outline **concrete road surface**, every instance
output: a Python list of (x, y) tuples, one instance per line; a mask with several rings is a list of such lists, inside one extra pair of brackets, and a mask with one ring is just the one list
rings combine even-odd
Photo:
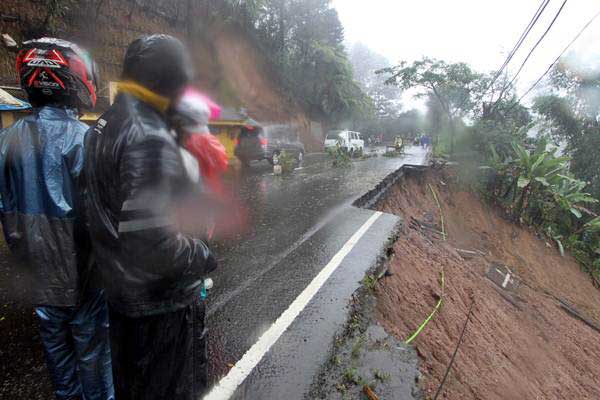
[[(334, 169), (325, 155), (308, 155), (303, 168), (286, 177), (273, 176), (271, 166), (264, 162), (232, 177), (235, 189), (248, 212), (248, 225), (243, 234), (214, 246), (221, 268), (212, 275), (216, 286), (209, 292), (209, 315), (211, 376), (216, 388), (206, 398), (211, 400), (234, 398), (257, 399), (300, 399), (304, 397), (316, 373), (327, 357), (334, 336), (345, 323), (349, 299), (367, 270), (372, 266), (398, 221), (397, 217), (353, 207), (352, 202), (372, 189), (385, 177), (405, 164), (422, 164), (426, 154), (421, 148), (410, 148), (405, 158), (376, 157), (354, 162), (350, 169)], [(25, 289), (21, 282), (21, 271), (10, 263), (5, 246), (0, 246), (0, 329), (0, 351), (3, 361), (0, 365), (0, 398), (41, 400), (51, 398), (51, 387), (37, 330), (37, 322), (25, 298)]]
[(352, 203), (404, 164), (423, 165), (426, 160), (426, 150), (412, 146), (402, 158), (375, 157), (356, 162), (348, 169), (332, 168), (324, 157), (308, 158), (305, 166), (290, 176), (274, 176), (266, 163), (254, 166), (239, 179), (239, 197), (249, 211), (249, 230), (232, 240), (217, 244), (214, 249), (220, 261), (220, 269), (212, 275), (215, 285), (209, 294), (209, 318), (211, 377), (215, 386), (205, 399), (302, 399), (307, 393), (315, 375), (327, 359), (334, 335), (342, 328), (346, 319), (348, 302), (366, 271), (374, 265), (379, 254), (398, 222), (398, 217), (353, 207)]

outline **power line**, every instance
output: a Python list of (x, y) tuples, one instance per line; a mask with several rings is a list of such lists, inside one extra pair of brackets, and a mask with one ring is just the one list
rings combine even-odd
[(436, 400), (440, 394), (445, 383), (449, 373), (453, 365), (456, 356), (463, 339), (466, 329), (471, 317), (473, 311), (473, 307), (475, 303), (475, 299), (472, 299), (468, 312), (466, 320), (464, 324), (458, 341), (449, 363), (446, 369), (445, 373), (433, 399)]
[[(490, 82), (484, 90), (482, 96), (481, 94), (481, 99), (483, 99), (506, 67), (510, 62), (525, 40), (528, 35), (536, 24), (548, 5), (551, 0), (542, 0), (538, 8), (534, 14), (532, 18), (522, 33), (517, 42), (511, 51), (502, 65), (498, 70)], [(460, 109), (464, 106), (470, 97), (470, 93), (461, 103), (457, 108)]]
[(595, 14), (579, 32), (574, 38), (562, 51), (556, 59), (552, 62), (548, 68), (529, 89), (525, 92), (509, 110), (513, 108), (516, 104), (520, 103), (522, 99), (530, 93), (542, 80), (552, 69), (560, 60), (560, 59), (573, 44), (583, 33), (594, 21), (600, 15), (600, 11)]
[(510, 82), (502, 88), (501, 92), (497, 100), (492, 107), (491, 112), (495, 107), (501, 100), (506, 90), (511, 87), (523, 69), (533, 53), (547, 35), (551, 29), (561, 13), (568, 0), (564, 0), (561, 6), (557, 12), (555, 16), (545, 31), (530, 51), (522, 63), (520, 67)]
[[(510, 62), (516, 53), (520, 48), (522, 44), (537, 22), (542, 14), (545, 10), (550, 1), (551, 0), (542, 0), (538, 8), (520, 36), (515, 45), (509, 53), (507, 57), (504, 62), (495, 74), (490, 82), (484, 90), (480, 98), (483, 99), (487, 94), (503, 71)], [(470, 95), (467, 96), (461, 103), (458, 107), (459, 109), (463, 107), (469, 99)]]
[(488, 92), (498, 78), (520, 48), (522, 44), (535, 25), (546, 8), (550, 1), (551, 0), (542, 0), (539, 6), (534, 15), (525, 29), (522, 33), (517, 42), (513, 48), (509, 53), (506, 59), (502, 65), (498, 70), (485, 90), (483, 96)]
[[(480, 98), (483, 99), (489, 91), (502, 72), (510, 62), (522, 44), (537, 22), (551, 0), (542, 0), (539, 6), (534, 15), (525, 28), (514, 47), (509, 53), (509, 54), (490, 82), (484, 90)], [(456, 109), (460, 109), (469, 101), (470, 97), (470, 93), (468, 93), (464, 100), (460, 103)]]

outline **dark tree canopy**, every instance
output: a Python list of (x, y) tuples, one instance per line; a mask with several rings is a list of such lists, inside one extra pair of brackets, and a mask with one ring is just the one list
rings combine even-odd
[(295, 101), (304, 105), (311, 117), (327, 121), (334, 124), (347, 119), (357, 114), (367, 114), (372, 112), (372, 102), (356, 82), (343, 44), (344, 32), (336, 10), (331, 5), (329, 0), (255, 0), (251, 1), (229, 0), (215, 6), (219, 12), (230, 16), (256, 37), (257, 41), (274, 64), (279, 73), (282, 85), (289, 90)]

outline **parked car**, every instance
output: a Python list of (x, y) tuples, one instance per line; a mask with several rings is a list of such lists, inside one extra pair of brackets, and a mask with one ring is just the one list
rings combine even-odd
[(239, 135), (234, 152), (236, 156), (243, 164), (247, 165), (252, 161), (259, 160), (266, 160), (274, 165), (278, 164), (280, 154), (284, 151), (293, 155), (299, 163), (303, 162), (305, 149), (299, 138), (298, 132), (290, 126), (282, 125), (278, 125), (265, 128), (259, 127), (243, 127)]
[(335, 148), (338, 144), (343, 148), (347, 150), (351, 153), (362, 153), (364, 150), (364, 141), (361, 137), (360, 133), (352, 131), (344, 130), (339, 130), (337, 131), (330, 131), (327, 135), (324, 143), (325, 149)]

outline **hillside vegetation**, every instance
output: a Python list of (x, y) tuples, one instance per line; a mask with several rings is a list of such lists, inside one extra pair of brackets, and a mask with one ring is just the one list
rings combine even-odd
[[(253, 1), (165, 0), (4, 0), (0, 6), (0, 31), (8, 33), (19, 41), (46, 35), (53, 35), (77, 42), (91, 50), (100, 67), (102, 79), (100, 95), (107, 96), (107, 81), (118, 79), (124, 50), (129, 43), (140, 35), (159, 32), (172, 34), (187, 41), (192, 51), (200, 85), (225, 106), (244, 107), (253, 117), (264, 122), (284, 122), (301, 126), (304, 141), (310, 150), (319, 148), (322, 140), (320, 125), (333, 126), (351, 116), (372, 112), (372, 102), (354, 80), (352, 70), (343, 45), (343, 30), (336, 13), (327, 0), (259, 0)], [(0, 83), (15, 85), (14, 55), (1, 48), (0, 53)]]
[(463, 180), (472, 184), (494, 204), (501, 207), (514, 221), (533, 227), (555, 245), (564, 254), (568, 249), (590, 275), (594, 283), (600, 287), (600, 180), (600, 159), (596, 156), (600, 134), (600, 124), (596, 116), (600, 87), (600, 76), (596, 71), (586, 69), (564, 58), (553, 67), (545, 94), (534, 98), (533, 107), (529, 108), (522, 104), (512, 81), (506, 76), (478, 72), (465, 63), (449, 63), (442, 60), (424, 58), (412, 63), (405, 62), (382, 70), (388, 84), (404, 89), (419, 89), (419, 95), (428, 98), (428, 111), (425, 123), (435, 138), (437, 155), (451, 158), (461, 163)]

